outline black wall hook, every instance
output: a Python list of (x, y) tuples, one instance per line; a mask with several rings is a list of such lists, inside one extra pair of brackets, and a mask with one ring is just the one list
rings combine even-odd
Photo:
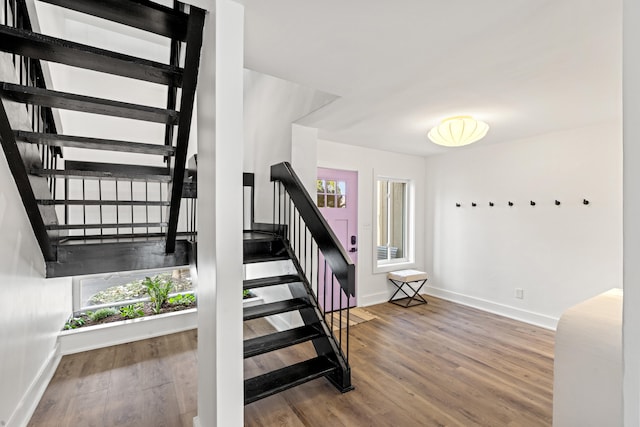
[(472, 202), (472, 207), (476, 207), (478, 205), (474, 202)]
[(492, 207), (494, 206), (494, 203), (493, 202), (489, 202), (489, 206)]
[(461, 204), (460, 203), (456, 203), (456, 207), (461, 207)]
[(510, 206), (510, 207), (514, 205), (514, 203), (510, 201), (508, 202), (508, 206)]
[(530, 201), (530, 205), (533, 206), (537, 205), (536, 204), (534, 201)]
[(585, 205), (589, 205), (590, 202), (588, 201), (590, 200), (584, 199), (583, 200), (583, 204)]
[(555, 200), (555, 205), (558, 206), (562, 203), (558, 200)]

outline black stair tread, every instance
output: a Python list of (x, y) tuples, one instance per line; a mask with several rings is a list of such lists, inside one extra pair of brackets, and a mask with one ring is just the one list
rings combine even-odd
[(243, 280), (243, 289), (249, 289), (285, 284), (298, 282), (302, 279), (297, 275), (283, 275), (279, 276), (273, 276), (253, 279)]
[(15, 131), (14, 133), (17, 141), (61, 147), (68, 147), (125, 152), (168, 156), (172, 156), (175, 150), (172, 146), (115, 140), (56, 134), (21, 131)]
[(168, 223), (164, 222), (157, 222), (155, 223), (122, 223), (100, 224), (54, 224), (46, 225), (46, 230), (73, 230), (96, 229), (132, 228), (143, 228), (166, 227)]
[(272, 351), (302, 343), (323, 335), (315, 325), (306, 325), (304, 326), (250, 339), (244, 341), (244, 358), (252, 357)]
[(243, 232), (243, 240), (248, 241), (274, 241), (280, 238), (272, 233), (267, 232), (253, 231), (249, 230)]
[(76, 0), (41, 0), (45, 2), (129, 26), (178, 40), (185, 41), (188, 15), (184, 13), (151, 1), (141, 0), (132, 0), (125, 2), (121, 0), (102, 0), (98, 1)]
[(250, 320), (277, 314), (301, 309), (310, 306), (310, 304), (307, 300), (300, 298), (294, 298), (288, 300), (280, 301), (243, 308), (243, 320)]
[(244, 380), (245, 405), (312, 380), (326, 375), (338, 368), (331, 361), (324, 357), (317, 357), (280, 369), (255, 377)]
[(57, 245), (56, 249), (59, 260), (46, 263), (46, 274), (48, 278), (127, 271), (155, 269), (188, 266), (191, 243), (183, 239), (176, 242), (175, 253), (167, 254), (164, 239), (157, 241), (103, 242), (96, 244)]
[(98, 48), (20, 29), (0, 25), (0, 50), (7, 52), (29, 57), (97, 71), (151, 82), (179, 87), (182, 85), (182, 76), (183, 70), (177, 67)]
[(290, 258), (288, 254), (284, 253), (284, 254), (275, 255), (263, 254), (244, 254), (244, 263), (246, 264), (255, 263), (268, 262), (284, 260), (289, 260)]
[(172, 178), (168, 175), (154, 175), (132, 174), (102, 171), (90, 171), (68, 170), (46, 169), (31, 169), (29, 173), (33, 175), (44, 176), (53, 176), (65, 178), (101, 179), (125, 179), (145, 181), (164, 182), (169, 182)]
[(166, 167), (161, 167), (107, 163), (92, 162), (66, 161), (64, 170), (52, 169), (31, 169), (30, 173), (34, 175), (52, 176), (72, 178), (74, 177), (81, 178), (120, 179), (126, 179), (148, 181), (153, 181), (168, 182), (172, 179)]
[[(156, 242), (163, 241), (166, 237), (166, 233), (126, 233), (122, 232), (117, 234), (93, 234), (70, 236), (61, 236), (51, 239), (56, 246), (62, 246), (96, 244), (102, 244), (106, 242), (129, 242), (133, 241), (148, 242)], [(178, 232), (177, 235), (179, 237), (178, 241), (182, 240), (186, 240), (194, 233), (186, 232)]]
[(0, 82), (0, 96), (7, 99), (17, 102), (30, 103), (43, 106), (111, 116), (173, 125), (177, 124), (179, 115), (177, 111), (98, 98), (50, 90), (41, 88), (18, 85), (4, 82)]
[(59, 205), (82, 206), (155, 206), (153, 207), (162, 206), (169, 206), (171, 202), (165, 201), (145, 201), (133, 200), (135, 201), (127, 200), (85, 200), (75, 199), (71, 200), (49, 199), (41, 199), (36, 202), (41, 205)]

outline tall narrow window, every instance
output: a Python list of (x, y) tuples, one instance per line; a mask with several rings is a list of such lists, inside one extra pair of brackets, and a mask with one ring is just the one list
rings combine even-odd
[(409, 261), (408, 216), (408, 190), (409, 186), (407, 181), (384, 178), (378, 178), (377, 183), (377, 221), (376, 225), (377, 237), (377, 265), (380, 266)]

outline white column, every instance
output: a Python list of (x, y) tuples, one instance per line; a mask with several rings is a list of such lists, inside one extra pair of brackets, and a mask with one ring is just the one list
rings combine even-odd
[(316, 190), (317, 168), (317, 149), (318, 129), (300, 125), (293, 123), (291, 128), (292, 134), (291, 163), (294, 170), (302, 181), (310, 195), (315, 194)]
[(215, 11), (207, 14), (198, 89), (198, 224), (198, 277), (197, 281), (198, 301), (198, 415), (193, 424), (205, 427), (221, 426), (230, 427), (243, 425), (243, 340), (242, 315), (242, 214), (243, 189), (242, 184), (243, 160), (243, 6), (228, 0), (216, 0)]
[(624, 268), (623, 341), (624, 365), (624, 398), (624, 427), (636, 427), (640, 425), (640, 309), (640, 224), (640, 129), (637, 125), (637, 118), (640, 113), (640, 41), (640, 26), (640, 3), (634, 0), (624, 0), (623, 7), (623, 148), (624, 155), (623, 166), (624, 192), (623, 190), (624, 242), (623, 256)]

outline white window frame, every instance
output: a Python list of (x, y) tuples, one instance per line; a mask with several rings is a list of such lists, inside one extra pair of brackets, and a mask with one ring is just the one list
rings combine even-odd
[[(162, 273), (172, 271), (176, 269), (184, 268), (189, 266), (174, 266), (170, 267), (162, 267), (155, 269), (124, 271), (108, 273), (99, 273), (72, 277), (72, 308), (74, 315), (78, 313), (84, 312), (87, 307), (83, 307), (82, 302), (82, 280), (96, 278), (103, 278), (112, 275), (134, 275), (142, 274), (152, 276)], [(145, 298), (127, 300), (119, 302), (88, 307), (94, 310), (105, 307), (116, 307), (148, 301), (149, 297), (143, 297)], [(175, 294), (171, 292), (170, 296), (174, 296)], [(182, 293), (192, 293), (191, 291)]]
[[(374, 174), (373, 187), (373, 238), (372, 253), (374, 273), (383, 273), (387, 272), (415, 266), (415, 240), (414, 236), (415, 224), (414, 210), (415, 190), (413, 180), (405, 178), (401, 178), (393, 176)], [(387, 181), (391, 181), (406, 184), (405, 189), (405, 200), (404, 213), (405, 217), (404, 226), (404, 242), (405, 248), (403, 248), (404, 257), (395, 259), (377, 260), (378, 225), (377, 213), (379, 204), (378, 189), (378, 184), (380, 180)]]

